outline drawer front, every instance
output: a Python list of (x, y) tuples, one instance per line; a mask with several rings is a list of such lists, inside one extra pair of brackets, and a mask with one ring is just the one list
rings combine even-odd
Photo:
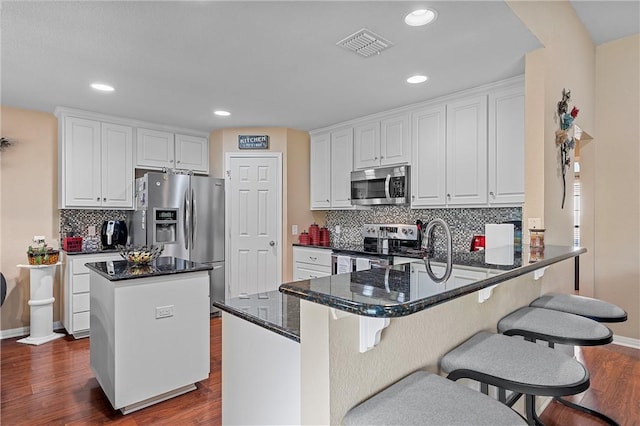
[(84, 274), (89, 273), (89, 269), (84, 265), (87, 263), (102, 262), (112, 260), (122, 260), (122, 258), (119, 254), (115, 253), (110, 253), (108, 254), (100, 255), (82, 256), (78, 258), (73, 258), (72, 261), (73, 268), (72, 270), (74, 275), (77, 274)]
[(321, 271), (298, 266), (295, 271), (294, 280), (304, 280), (318, 278), (327, 276), (331, 275), (329, 270)]
[(82, 294), (75, 294), (71, 297), (73, 297), (73, 303), (72, 307), (74, 313), (84, 312), (85, 311), (89, 311), (90, 305), (90, 293), (84, 293)]
[(89, 292), (90, 288), (90, 278), (89, 274), (82, 274), (80, 275), (74, 275), (72, 278), (72, 293), (82, 293)]
[(330, 268), (331, 264), (331, 255), (332, 253), (330, 249), (318, 249), (295, 247), (294, 250), (294, 262), (298, 262), (310, 264), (322, 265), (327, 266)]
[(87, 312), (77, 313), (73, 314), (73, 332), (83, 331), (84, 330), (88, 330), (90, 326), (90, 314), (87, 310)]

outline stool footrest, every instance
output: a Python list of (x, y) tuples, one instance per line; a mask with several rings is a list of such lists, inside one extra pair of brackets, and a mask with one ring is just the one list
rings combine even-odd
[(617, 422), (610, 417), (600, 412), (584, 406), (575, 403), (559, 397), (553, 398), (560, 403), (566, 406), (591, 415), (598, 418), (602, 420), (608, 424), (614, 426), (621, 426)]

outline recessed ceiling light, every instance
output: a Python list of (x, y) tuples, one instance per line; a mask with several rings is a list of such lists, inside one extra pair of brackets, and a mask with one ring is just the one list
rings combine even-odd
[(103, 83), (92, 83), (90, 86), (94, 89), (99, 91), (110, 92), (114, 91), (115, 90), (114, 87), (111, 86)]
[(218, 110), (214, 111), (214, 114), (218, 116), (229, 116), (231, 115), (230, 112), (222, 110)]
[(429, 9), (420, 9), (412, 12), (408, 14), (405, 18), (405, 23), (410, 26), (420, 26), (428, 24), (435, 20), (438, 14), (433, 10)]
[(411, 84), (417, 84), (422, 83), (428, 80), (428, 77), (424, 75), (414, 75), (410, 77), (406, 79), (406, 81)]

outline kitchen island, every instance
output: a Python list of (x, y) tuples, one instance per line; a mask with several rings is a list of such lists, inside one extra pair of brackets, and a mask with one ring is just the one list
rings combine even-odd
[(170, 257), (161, 257), (145, 266), (135, 266), (125, 260), (90, 263), (86, 265), (90, 272), (90, 360), (92, 371), (113, 407), (126, 414), (195, 389), (195, 383), (208, 377), (210, 369), (209, 272), (212, 266)]
[[(282, 406), (273, 401), (248, 414), (233, 403), (223, 380), (223, 423), (260, 423), (261, 419), (275, 419), (282, 424), (338, 424), (349, 409), (403, 377), (419, 369), (439, 373), (438, 361), (447, 352), (480, 330), (495, 331), (497, 322), (501, 317), (529, 303), (550, 287), (544, 284), (544, 269), (572, 266), (561, 261), (575, 258), (587, 250), (581, 248), (554, 246), (532, 251), (526, 246), (509, 254), (504, 250), (455, 254), (452, 276), (444, 283), (430, 282), (421, 271), (425, 266), (422, 260), (407, 264), (281, 284), (282, 299), (269, 294), (251, 296), (255, 302), (236, 300), (213, 303), (223, 310), (223, 375), (237, 376), (242, 367), (235, 361), (240, 356), (236, 350), (249, 347), (254, 354), (261, 354), (270, 350), (255, 343), (254, 334), (282, 338), (271, 341), (290, 356), (288, 363), (262, 365), (277, 372), (272, 380), (260, 380), (261, 391), (267, 399), (286, 389), (289, 405), (299, 401), (297, 417), (276, 417)], [(260, 298), (271, 299), (279, 314), (274, 322), (258, 308), (252, 311), (249, 304), (260, 304)], [(261, 375), (246, 378), (243, 386), (248, 387)], [(436, 255), (432, 269), (442, 267)], [(233, 335), (226, 327), (225, 322), (233, 324)], [(299, 306), (292, 302), (291, 298), (300, 298)], [(299, 382), (299, 392), (291, 385)], [(227, 358), (235, 359), (231, 365), (226, 362)], [(292, 318), (299, 311), (298, 321)], [(571, 290), (573, 281), (566, 285)], [(236, 387), (234, 393), (242, 392)]]

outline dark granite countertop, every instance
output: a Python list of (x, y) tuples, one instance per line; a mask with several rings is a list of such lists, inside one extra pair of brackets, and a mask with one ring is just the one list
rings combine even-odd
[[(458, 253), (453, 256), (454, 267), (474, 267), (476, 271), (486, 271), (483, 277), (473, 281), (456, 282), (454, 275), (445, 283), (438, 284), (432, 283), (429, 289), (429, 296), (420, 296), (417, 279), (411, 280), (411, 267), (413, 263), (325, 277), (282, 284), (279, 290), (285, 294), (359, 315), (375, 317), (399, 317), (409, 315), (439, 304), (534, 271), (558, 262), (578, 256), (587, 250), (583, 248), (556, 246), (546, 246), (543, 251), (530, 251), (529, 246), (523, 246), (521, 251), (506, 247), (478, 252)], [(433, 263), (443, 262), (443, 256), (439, 253), (434, 256)], [(441, 276), (440, 271), (435, 274)]]
[(269, 292), (234, 298), (227, 301), (212, 301), (214, 306), (226, 312), (236, 316), (295, 341), (300, 343), (300, 317), (299, 312), (300, 302), (299, 298), (286, 295), (276, 290)]
[(111, 281), (117, 281), (160, 276), (201, 271), (205, 271), (213, 269), (211, 265), (193, 262), (178, 258), (172, 257), (160, 257), (146, 266), (137, 266), (127, 261), (123, 260), (103, 262), (87, 263), (86, 267)]
[(106, 249), (90, 251), (77, 251), (73, 252), (60, 249), (60, 251), (65, 253), (65, 254), (70, 256), (77, 255), (81, 255), (100, 254), (119, 253), (119, 249)]

